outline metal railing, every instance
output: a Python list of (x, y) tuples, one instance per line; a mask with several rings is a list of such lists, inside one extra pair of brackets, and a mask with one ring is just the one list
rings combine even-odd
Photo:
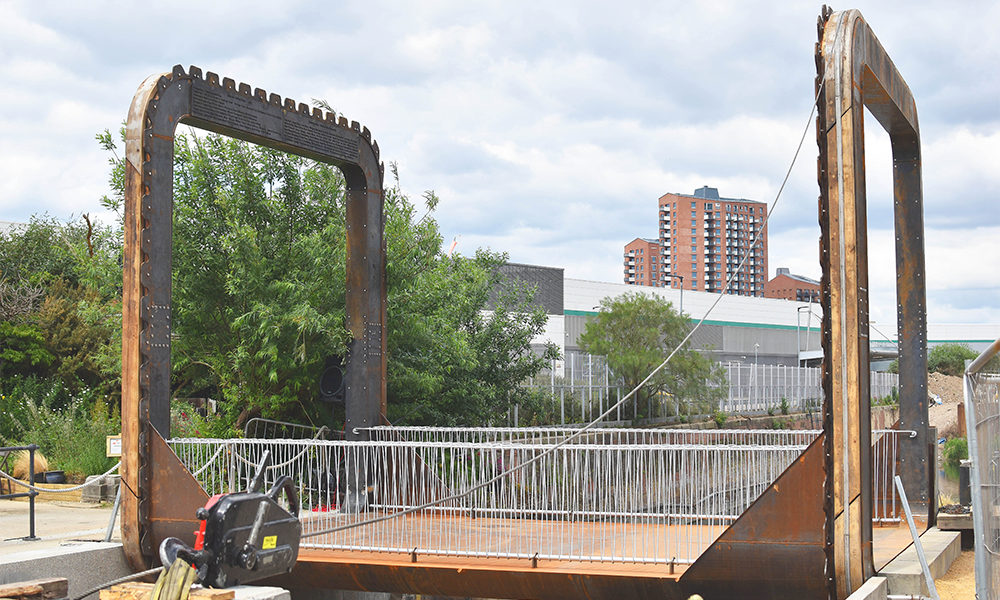
[[(720, 365), (725, 370), (728, 392), (717, 408), (729, 414), (759, 414), (784, 408), (793, 412), (818, 411), (823, 404), (822, 368), (730, 362)], [(553, 411), (561, 424), (589, 422), (590, 418), (621, 398), (623, 392), (608, 368), (605, 356), (569, 353), (565, 361), (554, 361), (535, 377), (527, 381), (525, 385), (548, 393), (557, 407)], [(657, 404), (655, 410), (630, 402), (608, 417), (615, 423), (638, 418), (640, 412), (646, 415), (676, 415), (698, 412), (702, 404), (694, 400), (676, 401), (667, 395), (651, 401)], [(899, 374), (871, 371), (870, 376), (870, 394), (873, 404), (882, 399), (893, 397), (898, 390)]]
[[(729, 363), (725, 365), (729, 387), (728, 397), (722, 404), (721, 409), (731, 414), (750, 413), (772, 410), (780, 407), (784, 401), (791, 411), (800, 412), (821, 409), (823, 397), (821, 368), (774, 365), (756, 365), (744, 363)], [(898, 374), (871, 371), (870, 376), (870, 396), (873, 400), (891, 397), (894, 390), (898, 390)]]
[[(34, 541), (40, 539), (35, 536), (35, 498), (39, 492), (30, 488), (25, 492), (14, 492), (10, 482), (0, 477), (0, 492), (2, 492), (5, 483), (9, 493), (0, 493), (0, 499), (13, 499), (23, 497), (28, 497), (29, 507), (29, 535), (22, 539)], [(26, 446), (4, 447), (0, 448), (0, 453), (4, 458), (4, 466), (6, 466), (7, 458), (12, 456), (12, 452), (28, 451), (28, 480), (30, 484), (35, 483), (35, 452), (39, 449), (39, 445), (31, 444)]]
[(1000, 351), (1000, 339), (998, 339), (966, 368), (964, 382), (964, 393), (969, 451), (971, 462), (972, 509), (974, 532), (976, 592), (979, 600), (1000, 600), (1000, 368), (990, 362)]
[[(209, 494), (245, 489), (265, 449), (273, 453), (265, 481), (268, 485), (284, 474), (292, 477), (299, 491), (305, 534), (383, 516), (473, 490), (502, 473), (506, 476), (457, 500), (445, 501), (417, 513), (302, 540), (308, 546), (353, 550), (482, 557), (649, 563), (692, 563), (820, 434), (816, 431), (718, 430), (644, 430), (614, 429), (592, 431), (525, 467), (521, 466), (563, 441), (572, 431), (559, 428), (475, 428), (379, 427), (368, 430), (372, 442), (334, 440), (174, 439), (169, 444)], [(888, 452), (876, 453), (876, 460), (894, 456), (895, 433), (878, 434)], [(893, 519), (894, 503), (890, 504), (880, 518)]]

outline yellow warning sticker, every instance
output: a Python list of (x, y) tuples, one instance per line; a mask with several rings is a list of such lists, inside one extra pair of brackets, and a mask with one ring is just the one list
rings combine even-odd
[(275, 549), (276, 545), (277, 536), (265, 536), (263, 539), (262, 549)]

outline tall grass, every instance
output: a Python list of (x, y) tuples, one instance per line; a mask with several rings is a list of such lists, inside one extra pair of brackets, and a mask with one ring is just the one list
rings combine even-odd
[(121, 427), (118, 409), (108, 404), (104, 398), (85, 388), (77, 395), (66, 395), (57, 382), (27, 378), (22, 380), (4, 382), (4, 392), (0, 394), (0, 444), (7, 446), (37, 444), (48, 460), (50, 470), (63, 470), (71, 480), (78, 480), (90, 475), (101, 474), (113, 466), (117, 459), (106, 457), (106, 436), (119, 434)]

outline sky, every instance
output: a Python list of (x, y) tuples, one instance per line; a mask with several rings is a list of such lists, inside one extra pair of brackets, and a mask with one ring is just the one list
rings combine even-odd
[[(107, 192), (108, 158), (95, 141), (95, 133), (121, 126), (138, 85), (149, 75), (191, 65), (303, 102), (322, 98), (341, 114), (370, 128), (384, 160), (398, 163), (401, 187), (414, 199), (431, 189), (442, 199), (435, 213), (446, 242), (461, 235), (458, 251), (471, 255), (479, 246), (508, 253), (511, 261), (564, 268), (567, 278), (622, 282), (622, 248), (635, 237), (657, 237), (657, 198), (666, 192), (689, 193), (702, 186), (717, 187), (722, 196), (773, 203), (807, 125), (806, 141), (769, 222), (769, 278), (778, 267), (819, 279), (815, 134), (809, 116), (814, 97), (814, 49), (819, 2), (725, 1), (520, 2), (342, 0), (330, 3), (296, 1), (130, 2), (93, 0), (78, 3), (0, 0), (0, 221), (25, 221), (37, 213), (68, 220), (84, 213), (105, 218), (98, 200)], [(856, 4), (907, 82), (917, 103), (922, 140), (929, 323), (1000, 323), (1000, 13), (997, 1), (940, 2), (915, 0)], [(895, 329), (891, 162), (888, 138), (869, 114), (866, 133), (871, 319), (887, 334)]]

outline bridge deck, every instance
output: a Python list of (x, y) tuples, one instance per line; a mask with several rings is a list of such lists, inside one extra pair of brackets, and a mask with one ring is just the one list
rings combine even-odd
[[(662, 568), (672, 561), (681, 564), (692, 563), (730, 524), (720, 519), (713, 524), (671, 523), (642, 523), (623, 521), (576, 521), (520, 518), (472, 517), (468, 515), (419, 514), (415, 513), (370, 526), (363, 526), (330, 536), (320, 536), (304, 539), (303, 543), (312, 547), (350, 551), (395, 549), (407, 556), (416, 547), (419, 561), (432, 554), (467, 557), (472, 560), (493, 559), (530, 559), (537, 554), (540, 559), (559, 557), (565, 562), (632, 564), (659, 564)], [(345, 524), (356, 518), (327, 513), (303, 516), (303, 529), (306, 533)], [(429, 540), (433, 540), (435, 551), (430, 553), (424, 550)]]
[[(410, 553), (327, 549), (306, 546), (300, 552), (298, 562), (292, 574), (271, 580), (275, 584), (290, 588), (348, 589), (373, 591), (404, 592), (419, 589), (422, 593), (455, 596), (481, 595), (484, 589), (491, 590), (490, 595), (497, 598), (604, 598), (616, 600), (632, 597), (688, 598), (679, 581), (687, 565), (635, 563), (519, 558), (487, 558), (417, 554), (415, 562)], [(605, 524), (528, 521), (537, 531), (521, 540), (526, 546), (541, 535), (551, 537), (551, 544), (560, 545), (574, 532), (595, 542), (594, 552), (609, 551), (620, 542), (619, 535), (597, 535)], [(431, 515), (411, 515), (400, 522), (400, 529), (413, 537), (430, 528), (448, 528), (457, 539), (474, 534), (475, 520)], [(902, 525), (873, 528), (875, 568), (880, 569), (910, 544), (908, 529)], [(647, 555), (672, 556), (655, 540), (676, 537), (670, 530), (679, 527), (690, 528), (699, 526), (629, 523), (635, 544), (646, 544)], [(705, 544), (710, 544), (721, 528), (702, 525)], [(358, 543), (376, 541), (359, 532)], [(518, 530), (527, 531), (524, 520), (517, 520)], [(317, 525), (306, 520), (306, 530)], [(697, 559), (695, 554), (676, 558)]]

